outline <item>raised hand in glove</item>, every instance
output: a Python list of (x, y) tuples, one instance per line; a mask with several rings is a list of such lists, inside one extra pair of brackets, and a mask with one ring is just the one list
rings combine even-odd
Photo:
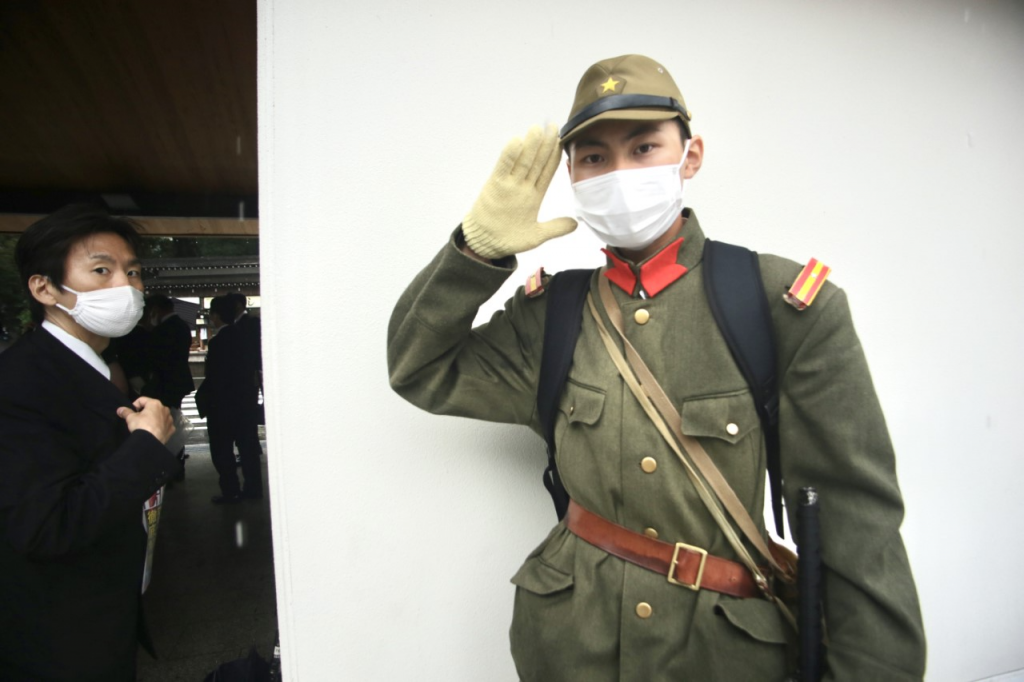
[(466, 244), (473, 252), (485, 258), (496, 259), (530, 250), (549, 240), (572, 232), (578, 224), (573, 218), (564, 217), (541, 223), (537, 222), (539, 208), (552, 178), (561, 160), (561, 152), (555, 127), (551, 127), (546, 131), (535, 125), (528, 132), (525, 139), (516, 138), (507, 144), (492, 174), (462, 224)]

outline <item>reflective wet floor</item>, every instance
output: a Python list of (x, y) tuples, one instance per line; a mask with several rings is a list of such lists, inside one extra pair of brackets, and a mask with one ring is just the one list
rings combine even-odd
[[(201, 420), (189, 440), (185, 479), (166, 488), (157, 539), (151, 583), (143, 601), (146, 617), (159, 657), (156, 661), (140, 648), (137, 679), (146, 682), (182, 681), (199, 682), (221, 663), (247, 656), (252, 646), (267, 660), (271, 658), (277, 629), (269, 502), (268, 498), (229, 505), (213, 505), (209, 499), (220, 492)], [(267, 481), (265, 453), (263, 459), (264, 481)]]

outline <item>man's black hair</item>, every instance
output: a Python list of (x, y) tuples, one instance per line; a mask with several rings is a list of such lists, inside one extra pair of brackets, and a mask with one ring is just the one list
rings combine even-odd
[(247, 308), (247, 297), (243, 294), (239, 292), (232, 292), (224, 295), (231, 302), (234, 307), (234, 313), (232, 317), (232, 320)]
[(674, 119), (680, 128), (681, 139), (683, 144), (692, 137), (689, 131), (688, 125), (680, 118), (678, 117)]
[(44, 320), (45, 308), (29, 291), (28, 280), (34, 275), (46, 276), (62, 292), (67, 258), (73, 247), (82, 240), (95, 234), (110, 233), (121, 237), (135, 254), (139, 254), (141, 243), (136, 224), (130, 219), (110, 216), (104, 209), (93, 206), (78, 204), (64, 207), (29, 226), (18, 240), (15, 251), (15, 260), (21, 280), (27, 294), (32, 320), (38, 324)]
[(174, 305), (173, 301), (169, 296), (162, 294), (153, 294), (145, 298), (145, 303), (147, 308), (158, 311), (169, 312), (174, 311)]
[(223, 323), (229, 325), (233, 323), (235, 318), (235, 303), (231, 299), (231, 295), (229, 294), (215, 297), (211, 299), (209, 309), (210, 313), (218, 315)]

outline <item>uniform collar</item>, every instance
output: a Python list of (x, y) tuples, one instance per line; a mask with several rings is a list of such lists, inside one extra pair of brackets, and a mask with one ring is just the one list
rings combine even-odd
[(648, 297), (653, 297), (686, 274), (701, 261), (705, 238), (694, 211), (688, 208), (683, 211), (684, 223), (679, 237), (659, 251), (638, 264), (627, 259), (618, 248), (613, 247), (602, 249), (609, 261), (603, 275), (631, 296), (640, 296), (642, 291)]

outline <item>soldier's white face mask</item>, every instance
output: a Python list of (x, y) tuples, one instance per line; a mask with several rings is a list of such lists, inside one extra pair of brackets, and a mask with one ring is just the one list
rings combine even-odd
[(130, 284), (116, 287), (104, 288), (86, 292), (78, 292), (66, 286), (62, 288), (78, 296), (75, 305), (71, 310), (60, 304), (56, 306), (65, 311), (80, 325), (87, 330), (102, 337), (113, 338), (124, 336), (132, 330), (142, 317), (144, 306), (144, 294)]
[(682, 211), (684, 184), (681, 179), (680, 169), (685, 161), (690, 143), (688, 139), (684, 146), (681, 162), (674, 164), (616, 171), (573, 183), (577, 218), (591, 228), (602, 241), (611, 246), (635, 250), (645, 248), (665, 233)]

